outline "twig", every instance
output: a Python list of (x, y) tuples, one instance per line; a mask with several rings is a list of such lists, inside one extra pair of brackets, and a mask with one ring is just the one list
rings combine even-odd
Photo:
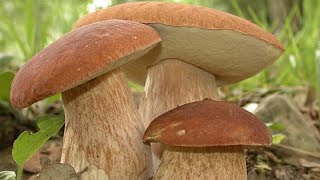
[(292, 151), (299, 154), (306, 155), (311, 157), (320, 159), (320, 154), (315, 152), (309, 152), (304, 150), (289, 146), (280, 144), (277, 144), (272, 146), (279, 148), (278, 147), (283, 149)]

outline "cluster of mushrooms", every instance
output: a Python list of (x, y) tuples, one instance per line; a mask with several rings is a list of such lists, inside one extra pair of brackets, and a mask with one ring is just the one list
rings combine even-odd
[[(24, 108), (36, 102), (61, 92), (66, 117), (61, 163), (71, 164), (77, 172), (88, 166), (88, 171), (82, 174), (82, 179), (147, 179), (151, 177), (155, 179), (210, 179), (225, 180), (246, 179), (246, 169), (244, 149), (271, 145), (271, 137), (267, 127), (252, 114), (231, 103), (219, 101), (217, 87), (240, 81), (253, 75), (274, 62), (284, 50), (282, 45), (272, 35), (251, 22), (230, 14), (207, 8), (175, 3), (159, 2), (131, 2), (96, 11), (81, 18), (74, 25), (72, 31), (66, 34), (33, 57), (18, 71), (12, 84), (11, 93), (11, 104), (18, 108)], [(126, 79), (145, 86), (145, 93), (138, 110)]]

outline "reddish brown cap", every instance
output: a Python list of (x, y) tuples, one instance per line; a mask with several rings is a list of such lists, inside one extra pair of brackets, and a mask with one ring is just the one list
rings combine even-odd
[(10, 95), (12, 106), (19, 108), (27, 107), (33, 103), (60, 92), (63, 92), (119, 67), (131, 61), (138, 59), (149, 51), (160, 41), (160, 37), (158, 33), (150, 27), (136, 22), (121, 20), (111, 20), (99, 22), (84, 26), (65, 35), (41, 51), (25, 64), (17, 73), (11, 86), (11, 93)]
[(254, 24), (242, 18), (220, 11), (204, 7), (193, 6), (184, 4), (161, 2), (131, 2), (96, 11), (81, 18), (75, 23), (74, 28), (77, 28), (87, 24), (108, 19), (125, 19), (147, 24), (151, 26), (159, 32), (162, 39), (161, 45), (146, 56), (137, 62), (124, 66), (124, 70), (133, 81), (144, 84), (147, 72), (147, 67), (156, 63), (164, 59), (178, 59), (189, 63), (199, 67), (215, 75), (219, 85), (236, 82), (248, 78), (274, 62), (282, 53), (284, 49), (280, 42), (270, 33), (266, 31)]
[(228, 102), (208, 100), (202, 100), (204, 101), (195, 102), (183, 105), (161, 115), (151, 122), (144, 135), (144, 142), (159, 142), (163, 144), (175, 146), (194, 147), (223, 146), (229, 146), (238, 145), (246, 147), (270, 146), (272, 141), (268, 128), (251, 113), (234, 104)]

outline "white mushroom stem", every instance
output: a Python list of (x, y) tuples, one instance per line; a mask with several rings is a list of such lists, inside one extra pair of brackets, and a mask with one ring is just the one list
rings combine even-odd
[(166, 146), (161, 162), (160, 166), (153, 179), (160, 180), (182, 179), (205, 180), (247, 180), (246, 164), (243, 148), (239, 147), (205, 147), (199, 148)]
[[(148, 73), (145, 88), (145, 96), (141, 101), (139, 110), (145, 125), (147, 128), (151, 121), (160, 115), (178, 106), (196, 101), (200, 101), (206, 98), (213, 99), (219, 99), (214, 75), (211, 74), (197, 67), (182, 61), (174, 59), (168, 59), (162, 61), (148, 69)], [(161, 155), (163, 151), (157, 144), (153, 143), (152, 144), (154, 170), (156, 170), (159, 165)]]
[(127, 84), (127, 81), (123, 73), (119, 70), (115, 70), (67, 91), (62, 94), (66, 118), (62, 158), (61, 162), (69, 164), (74, 167), (77, 172), (88, 166), (89, 170), (82, 174), (82, 179), (147, 179), (149, 176), (149, 171), (151, 167), (151, 158), (150, 147), (144, 144), (142, 140), (144, 129), (139, 113)]

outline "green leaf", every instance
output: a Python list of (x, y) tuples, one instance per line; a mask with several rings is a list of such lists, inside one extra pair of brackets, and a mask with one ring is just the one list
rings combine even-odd
[(38, 120), (37, 121), (37, 125), (39, 129), (39, 131), (35, 133), (25, 131), (19, 135), (19, 136), (15, 141), (13, 145), (12, 155), (14, 159), (18, 165), (18, 180), (21, 175), (20, 172), (22, 172), (22, 168), (25, 161), (29, 159), (50, 137), (59, 131), (64, 124), (64, 120), (60, 117), (56, 116), (46, 116), (48, 117), (43, 117)]
[(44, 131), (48, 134), (52, 134), (49, 136), (51, 136), (59, 131), (64, 124), (64, 121), (62, 117), (58, 116), (45, 116), (47, 117), (42, 117), (37, 120), (37, 125), (40, 130), (40, 131)]
[(57, 94), (53, 96), (50, 96), (50, 97), (46, 99), (46, 102), (49, 104), (51, 104), (55, 102), (60, 100), (61, 98), (61, 94)]
[(14, 171), (1, 171), (0, 174), (0, 179), (3, 180), (15, 180), (16, 176), (16, 175)]
[(131, 89), (135, 92), (143, 92), (144, 91), (144, 87), (141, 86), (131, 81), (129, 81), (128, 84)]
[(266, 123), (266, 126), (272, 130), (275, 131), (280, 131), (285, 129), (285, 126), (281, 123), (276, 122), (272, 122), (270, 123)]
[(281, 134), (275, 134), (273, 135), (272, 136), (272, 143), (275, 144), (280, 144), (281, 142), (285, 137), (285, 135)]
[(11, 83), (14, 77), (14, 74), (11, 72), (5, 72), (0, 74), (0, 100), (9, 101), (10, 95), (10, 91)]
[(263, 162), (259, 162), (256, 166), (256, 168), (263, 170), (272, 170), (272, 168), (267, 164)]

